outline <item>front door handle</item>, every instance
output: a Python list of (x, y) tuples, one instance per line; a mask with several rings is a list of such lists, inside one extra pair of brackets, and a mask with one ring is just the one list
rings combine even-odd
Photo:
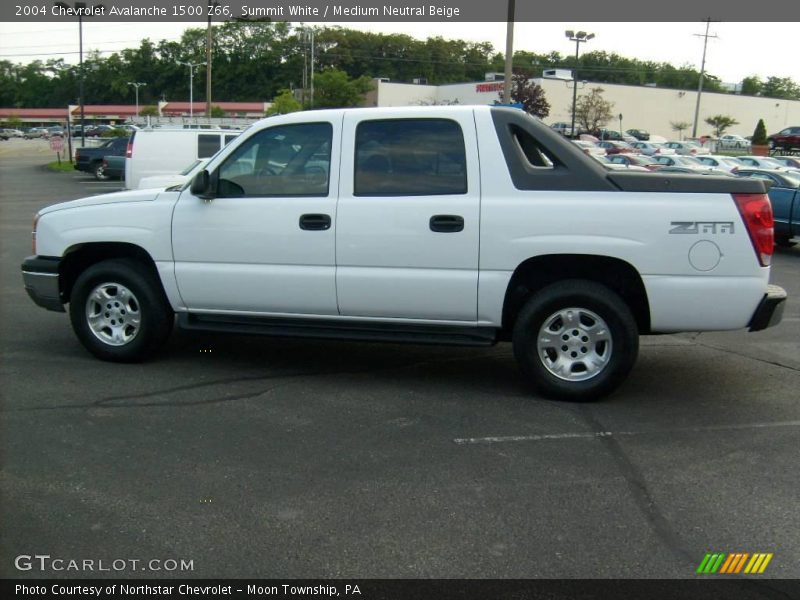
[(299, 223), (300, 229), (314, 231), (329, 230), (331, 226), (331, 217), (326, 214), (304, 214), (300, 216)]
[(435, 232), (450, 233), (463, 231), (464, 227), (464, 221), (463, 217), (456, 215), (435, 215), (431, 217), (429, 222), (430, 230)]

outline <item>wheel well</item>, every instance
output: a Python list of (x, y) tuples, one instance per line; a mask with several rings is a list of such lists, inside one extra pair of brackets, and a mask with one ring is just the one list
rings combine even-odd
[(503, 310), (503, 333), (509, 336), (519, 312), (529, 297), (546, 286), (557, 281), (567, 279), (584, 279), (603, 284), (620, 295), (630, 308), (636, 321), (640, 333), (648, 333), (650, 329), (650, 313), (648, 300), (642, 279), (634, 267), (623, 260), (610, 257), (590, 255), (543, 255), (526, 260), (517, 267), (509, 283), (506, 293)]
[(59, 281), (61, 298), (63, 302), (68, 302), (75, 282), (81, 273), (90, 266), (99, 262), (110, 259), (130, 258), (146, 266), (160, 283), (157, 269), (151, 256), (142, 248), (133, 244), (104, 242), (105, 243), (91, 243), (74, 246), (67, 250), (59, 266)]

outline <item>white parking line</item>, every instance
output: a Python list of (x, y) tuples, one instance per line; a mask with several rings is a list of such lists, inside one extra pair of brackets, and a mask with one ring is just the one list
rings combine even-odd
[(621, 436), (651, 435), (669, 433), (698, 433), (716, 431), (725, 431), (787, 427), (795, 427), (800, 426), (800, 420), (791, 420), (793, 421), (748, 423), (740, 424), (714, 425), (642, 431), (596, 432), (582, 432), (549, 434), (527, 435), (497, 436), (470, 438), (454, 438), (454, 442), (460, 445), (505, 443), (514, 442), (573, 439), (595, 439), (604, 437)]

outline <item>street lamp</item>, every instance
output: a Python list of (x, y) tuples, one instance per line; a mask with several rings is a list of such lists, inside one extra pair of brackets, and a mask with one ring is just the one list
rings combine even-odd
[(189, 94), (190, 114), (190, 118), (194, 117), (193, 116), (193, 68), (206, 64), (206, 62), (202, 62), (194, 63), (187, 62), (177, 61), (177, 64), (187, 66), (189, 67)]
[[(82, 21), (84, 16), (94, 16), (103, 5), (87, 6), (87, 2), (74, 2), (74, 10), (68, 3), (58, 1), (53, 5), (64, 10), (72, 12), (78, 16), (79, 30), (79, 95), (80, 117), (82, 146), (85, 146), (84, 100), (84, 80), (83, 57), (82, 26)], [(71, 141), (71, 134), (69, 138)]]
[(587, 33), (583, 31), (574, 32), (573, 30), (567, 30), (565, 34), (567, 38), (576, 43), (575, 64), (573, 72), (573, 90), (572, 113), (571, 135), (575, 137), (576, 108), (577, 98), (578, 70), (579, 48), (581, 42), (587, 42), (596, 36), (592, 33)]
[(148, 85), (146, 83), (140, 82), (127, 82), (127, 84), (133, 86), (135, 89), (135, 105), (136, 107), (135, 112), (135, 116), (138, 117), (139, 115), (139, 102), (138, 97), (139, 91), (139, 87)]

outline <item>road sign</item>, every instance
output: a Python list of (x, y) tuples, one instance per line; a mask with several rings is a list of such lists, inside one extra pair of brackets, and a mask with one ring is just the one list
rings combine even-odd
[(55, 152), (61, 152), (64, 147), (64, 141), (63, 137), (59, 136), (52, 136), (49, 140), (50, 144), (50, 148)]

